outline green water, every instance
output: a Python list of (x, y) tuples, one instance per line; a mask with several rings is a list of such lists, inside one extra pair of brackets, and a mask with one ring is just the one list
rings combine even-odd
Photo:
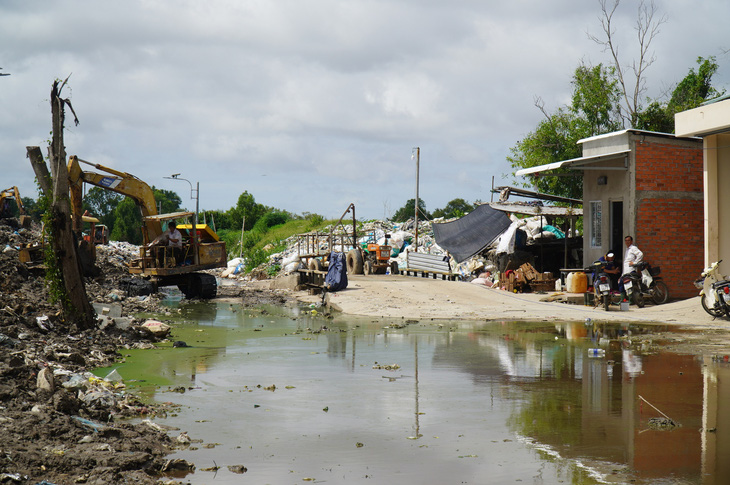
[[(153, 350), (123, 351), (124, 361), (115, 367), (127, 384), (155, 400), (176, 402), (181, 408), (157, 422), (187, 432), (196, 442), (170, 456), (194, 462), (197, 470), (183, 479), (192, 484), (223, 483), (474, 483), (730, 483), (730, 468), (721, 457), (730, 455), (730, 430), (724, 428), (730, 367), (696, 357), (666, 353), (652, 336), (655, 327), (556, 323), (393, 321), (342, 316), (329, 320), (307, 308), (264, 307), (245, 310), (239, 305), (199, 302), (172, 309), (173, 340), (183, 340), (191, 347), (174, 349), (171, 342)], [(652, 428), (650, 420), (662, 413), (681, 425), (668, 431)], [(596, 358), (587, 356), (590, 348), (601, 348), (606, 354)], [(227, 467), (242, 464), (248, 471), (239, 475)]]

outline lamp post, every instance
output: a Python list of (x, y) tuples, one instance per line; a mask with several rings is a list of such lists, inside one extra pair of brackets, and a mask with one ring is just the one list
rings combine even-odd
[(412, 159), (415, 158), (416, 162), (416, 191), (414, 207), (415, 216), (415, 250), (417, 253), (418, 247), (418, 222), (419, 200), (419, 188), (420, 154), (420, 147), (414, 147), (412, 154)]
[[(193, 245), (197, 248), (197, 227), (198, 223), (199, 201), (199, 182), (195, 182), (197, 183), (194, 189), (191, 182), (187, 179), (180, 177), (181, 173), (177, 173), (167, 177), (162, 177), (166, 179), (181, 180), (186, 181), (190, 185), (191, 195), (191, 199), (195, 199), (196, 203), (195, 212), (193, 216), (193, 226), (192, 235)], [(198, 253), (197, 249), (194, 252), (195, 263), (198, 264)]]

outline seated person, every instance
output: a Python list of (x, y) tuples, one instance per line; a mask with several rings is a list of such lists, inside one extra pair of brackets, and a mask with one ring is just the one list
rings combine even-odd
[(610, 252), (603, 256), (598, 260), (604, 263), (604, 272), (607, 273), (611, 281), (611, 287), (614, 291), (618, 286), (618, 279), (620, 275), (621, 270), (618, 265), (615, 261), (615, 256), (613, 252)]
[[(175, 264), (178, 264), (182, 253), (182, 235), (177, 229), (175, 221), (169, 222), (166, 230), (146, 246), (150, 248), (157, 246), (165, 246), (171, 249), (172, 254), (175, 259)], [(158, 254), (158, 260), (159, 258), (159, 252)]]

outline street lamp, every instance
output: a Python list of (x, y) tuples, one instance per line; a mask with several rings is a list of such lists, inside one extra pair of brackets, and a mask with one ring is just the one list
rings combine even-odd
[(418, 247), (418, 221), (419, 199), (419, 187), (420, 153), (420, 147), (414, 147), (412, 150), (412, 159), (416, 159), (416, 190), (415, 201), (414, 205), (415, 219), (415, 250), (417, 253)]
[[(190, 181), (184, 178), (180, 177), (181, 173), (177, 173), (167, 177), (162, 177), (166, 179), (181, 180), (188, 182), (190, 186), (191, 194), (191, 199), (195, 199), (196, 203), (195, 212), (193, 216), (193, 226), (192, 237), (194, 246), (197, 246), (197, 227), (198, 223), (199, 201), (199, 182), (196, 182), (195, 189)], [(196, 264), (198, 264), (197, 258), (198, 256), (198, 252), (197, 250), (193, 253), (196, 260)]]

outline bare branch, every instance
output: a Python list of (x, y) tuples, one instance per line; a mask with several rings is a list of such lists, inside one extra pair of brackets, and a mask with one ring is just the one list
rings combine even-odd
[(657, 8), (653, 0), (648, 4), (643, 0), (639, 4), (635, 28), (639, 47), (639, 58), (631, 63), (630, 68), (635, 79), (631, 90), (629, 90), (625, 72), (620, 61), (618, 47), (615, 42), (615, 30), (612, 24), (613, 17), (620, 4), (620, 0), (615, 0), (609, 9), (608, 0), (598, 0), (601, 10), (600, 22), (605, 38), (601, 38), (588, 34), (589, 38), (599, 45), (603, 46), (603, 51), (610, 51), (623, 97), (627, 114), (625, 117), (633, 127), (641, 107), (641, 97), (646, 91), (645, 71), (653, 64), (656, 59), (653, 55), (649, 55), (649, 49), (652, 41), (660, 32), (660, 26), (667, 21), (666, 16), (657, 17)]

